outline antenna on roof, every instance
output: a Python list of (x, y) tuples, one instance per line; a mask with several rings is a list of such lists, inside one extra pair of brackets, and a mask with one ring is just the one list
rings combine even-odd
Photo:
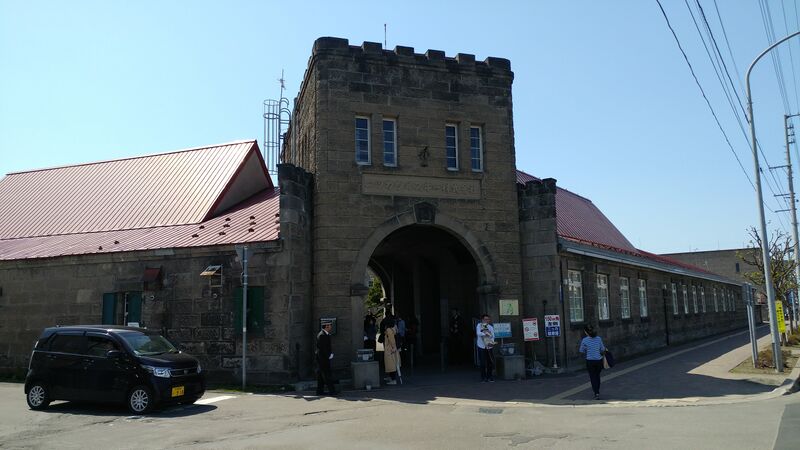
[(388, 48), (387, 47), (387, 25), (388, 24), (384, 23), (384, 49)]
[(263, 155), (269, 174), (276, 177), (277, 175), (277, 165), (282, 162), (281, 156), (292, 113), (289, 107), (289, 100), (284, 97), (285, 85), (284, 72), (282, 69), (281, 76), (277, 81), (280, 83), (280, 96), (278, 100), (268, 99), (263, 101), (264, 136), (263, 137)]

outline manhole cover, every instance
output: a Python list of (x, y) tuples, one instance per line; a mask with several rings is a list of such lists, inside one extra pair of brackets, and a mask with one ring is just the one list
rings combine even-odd
[(502, 408), (487, 408), (481, 407), (483, 408), (479, 408), (479, 413), (486, 414), (502, 414), (503, 410)]

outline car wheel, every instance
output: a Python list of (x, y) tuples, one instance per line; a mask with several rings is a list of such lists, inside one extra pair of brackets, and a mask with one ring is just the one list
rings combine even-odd
[(42, 383), (33, 383), (30, 387), (29, 391), (26, 397), (27, 403), (30, 408), (34, 410), (40, 410), (45, 408), (49, 405), (50, 401), (47, 389)]
[(130, 411), (135, 414), (143, 414), (149, 412), (153, 407), (154, 399), (151, 390), (145, 386), (135, 386), (129, 393), (127, 399), (127, 406)]

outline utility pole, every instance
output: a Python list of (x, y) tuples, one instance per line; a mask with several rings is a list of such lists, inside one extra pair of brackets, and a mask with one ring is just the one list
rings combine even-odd
[(746, 90), (752, 149), (754, 163), (757, 201), (760, 223), (760, 234), (762, 245), (762, 252), (767, 299), (770, 316), (770, 325), (773, 342), (773, 348), (774, 362), (777, 372), (783, 372), (783, 365), (776, 313), (775, 296), (770, 264), (770, 253), (768, 243), (768, 237), (765, 217), (760, 172), (760, 168), (755, 131), (754, 112), (750, 84), (750, 75), (756, 63), (765, 55), (780, 44), (800, 34), (800, 30), (787, 36), (777, 41), (759, 54), (750, 65), (746, 73)]
[[(786, 154), (790, 202), (790, 206), (792, 217), (792, 234), (794, 249), (795, 270), (796, 280), (800, 287), (800, 244), (798, 244), (798, 227), (795, 195), (793, 185), (793, 173), (790, 152), (790, 144), (795, 143), (794, 136), (794, 128), (789, 119), (800, 114), (793, 114), (791, 115), (784, 115), (785, 132), (786, 142)], [(792, 296), (792, 314), (793, 322), (797, 321), (797, 290), (795, 290), (795, 295)]]

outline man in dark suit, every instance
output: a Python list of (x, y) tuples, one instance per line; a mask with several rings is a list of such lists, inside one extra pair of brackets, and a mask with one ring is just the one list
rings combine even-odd
[(337, 395), (335, 388), (331, 372), (331, 366), (330, 362), (333, 357), (331, 346), (331, 338), (330, 334), (332, 327), (331, 322), (323, 322), (322, 329), (317, 336), (317, 351), (318, 373), (316, 395), (324, 395), (324, 385), (327, 384), (328, 390), (330, 395)]

